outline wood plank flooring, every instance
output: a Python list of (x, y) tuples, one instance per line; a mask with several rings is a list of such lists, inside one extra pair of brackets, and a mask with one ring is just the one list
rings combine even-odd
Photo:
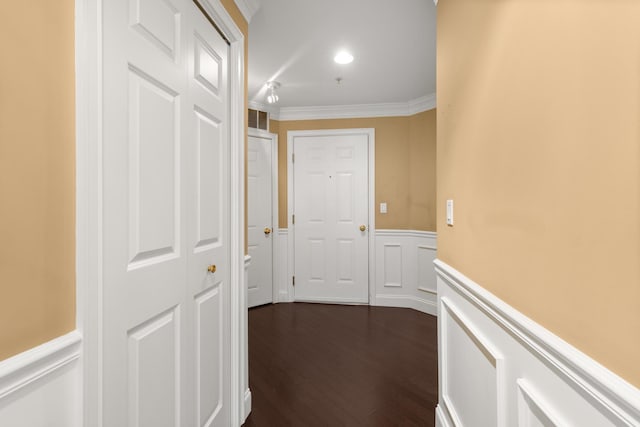
[(437, 397), (437, 318), (410, 309), (316, 304), (292, 303), (262, 306), (249, 310), (249, 377), (252, 394), (252, 412), (244, 425), (248, 427), (315, 426), (434, 426)]

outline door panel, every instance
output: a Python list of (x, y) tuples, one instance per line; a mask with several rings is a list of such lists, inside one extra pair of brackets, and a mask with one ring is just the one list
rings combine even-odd
[(176, 161), (179, 157), (179, 136), (176, 131), (180, 124), (178, 113), (177, 93), (140, 71), (130, 68), (129, 73), (129, 197), (130, 269), (152, 264), (178, 256), (180, 235), (179, 213), (177, 210), (180, 204), (180, 164)]
[(197, 367), (196, 376), (198, 409), (197, 407), (198, 421), (198, 426), (212, 425), (213, 421), (217, 419), (224, 403), (222, 385), (224, 362), (221, 350), (224, 344), (223, 339), (223, 309), (220, 282), (200, 295), (196, 297), (196, 345)]
[[(102, 334), (103, 426), (229, 426), (230, 375), (229, 224), (228, 175), (229, 171), (227, 69), (228, 46), (191, 0), (112, 0), (104, 3), (103, 112), (103, 257)], [(214, 265), (216, 272), (208, 272), (208, 267)]]
[(294, 179), (295, 247), (295, 299), (302, 301), (352, 302), (368, 303), (368, 233), (359, 229), (361, 225), (368, 226), (368, 135), (362, 134), (324, 135), (320, 132), (313, 136), (295, 136), (293, 146), (295, 157), (293, 168)]
[(178, 30), (179, 17), (178, 11), (172, 3), (168, 1), (144, 0), (135, 0), (130, 2), (130, 20), (132, 27), (159, 49), (167, 54), (174, 60), (179, 35)]
[[(195, 391), (195, 411), (198, 426), (216, 426), (225, 427), (229, 425), (230, 362), (224, 351), (230, 349), (229, 320), (230, 299), (229, 284), (229, 219), (227, 214), (229, 203), (228, 180), (229, 168), (228, 145), (227, 58), (227, 44), (202, 14), (196, 9), (188, 47), (189, 69), (189, 90), (187, 98), (190, 112), (188, 133), (190, 142), (185, 156), (188, 166), (189, 197), (194, 208), (187, 213), (187, 228), (190, 239), (190, 252), (188, 260), (188, 299), (190, 303), (190, 333), (194, 334), (195, 348), (191, 360), (196, 368), (193, 386)], [(207, 271), (210, 266), (215, 266), (215, 272)]]
[(248, 306), (252, 307), (273, 302), (273, 240), (276, 236), (271, 232), (265, 234), (265, 228), (273, 230), (272, 205), (273, 198), (272, 189), (272, 136), (266, 137), (250, 135), (248, 145), (248, 180), (247, 184), (248, 190), (248, 252), (251, 257), (251, 263), (249, 267), (248, 298)]
[(179, 418), (180, 398), (179, 388), (180, 380), (179, 349), (180, 336), (179, 319), (179, 313), (178, 309), (173, 309), (140, 325), (129, 332), (129, 356), (128, 361), (129, 371), (129, 399), (131, 407), (129, 415), (130, 426), (177, 426), (180, 422)]

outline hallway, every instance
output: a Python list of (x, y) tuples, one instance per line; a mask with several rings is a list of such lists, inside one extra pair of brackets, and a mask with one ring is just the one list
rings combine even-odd
[(410, 309), (294, 303), (262, 306), (249, 310), (249, 377), (252, 394), (252, 411), (244, 426), (433, 426), (435, 421), (435, 408), (437, 401), (437, 318)]

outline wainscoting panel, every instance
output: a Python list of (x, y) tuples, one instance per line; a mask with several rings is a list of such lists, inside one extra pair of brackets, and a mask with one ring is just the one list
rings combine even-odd
[[(437, 311), (436, 300), (437, 293), (436, 276), (433, 262), (436, 258), (437, 238), (434, 232), (406, 230), (376, 230), (375, 235), (375, 247), (370, 249), (375, 250), (375, 277), (369, 279), (372, 290), (371, 305), (412, 308), (435, 316)], [(288, 247), (288, 229), (279, 228), (278, 233), (277, 253), (274, 259), (276, 270), (276, 279), (274, 285), (277, 295), (276, 302), (292, 302), (294, 293), (292, 284), (294, 251)]]
[(293, 302), (293, 293), (291, 279), (293, 272), (288, 269), (293, 268), (293, 260), (289, 261), (289, 258), (294, 255), (288, 246), (288, 229), (279, 228), (277, 237), (278, 241), (276, 246), (277, 248), (277, 252), (274, 257), (274, 262), (276, 269), (275, 280), (274, 284), (275, 292), (277, 297), (274, 303), (287, 302)]
[(609, 426), (640, 426), (640, 391), (610, 371), (499, 299), (474, 282), (443, 262), (436, 260), (439, 325), (439, 403), (436, 413), (436, 425), (441, 427), (482, 426), (517, 426), (521, 427), (558, 426), (604, 427)]
[(435, 315), (437, 311), (436, 304), (436, 277), (433, 262), (436, 257), (436, 233), (430, 232), (407, 230), (376, 230), (375, 257), (375, 305), (383, 306), (412, 308), (430, 314)]
[[(446, 298), (442, 298), (439, 321), (446, 324), (443, 328), (445, 334), (442, 338), (440, 351), (446, 361), (442, 368), (442, 394), (452, 419), (456, 420), (456, 425), (504, 426), (502, 408), (498, 408), (498, 395), (504, 392), (502, 380), (504, 376), (504, 365), (502, 357), (487, 337), (478, 332), (468, 319), (455, 308), (455, 304)], [(476, 402), (479, 396), (483, 396), (485, 406), (478, 406)]]
[(81, 427), (81, 405), (82, 400), (81, 381), (80, 350), (81, 335), (77, 330), (0, 362), (0, 426), (31, 427)]
[(383, 270), (382, 277), (383, 275), (383, 287), (391, 288), (402, 287), (402, 246), (399, 244), (384, 244), (382, 256), (383, 262), (381, 266)]

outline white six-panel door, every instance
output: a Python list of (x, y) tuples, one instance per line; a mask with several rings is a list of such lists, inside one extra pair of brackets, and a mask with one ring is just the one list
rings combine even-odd
[(103, 426), (110, 427), (228, 426), (230, 389), (229, 274), (229, 146), (228, 141), (227, 44), (191, 0), (111, 0), (103, 3), (104, 12), (103, 223), (102, 388)]
[(308, 301), (354, 303), (368, 303), (368, 231), (369, 192), (368, 179), (368, 136), (365, 132), (356, 134), (319, 132), (315, 135), (296, 136), (293, 141), (294, 160), (293, 164), (294, 184), (294, 252), (295, 300)]
[(248, 220), (247, 224), (248, 240), (248, 252), (251, 257), (251, 264), (249, 268), (248, 295), (248, 306), (252, 307), (273, 302), (273, 242), (275, 238), (273, 225), (276, 218), (273, 218), (272, 170), (272, 142), (275, 136), (255, 135), (250, 134), (248, 140), (247, 165), (247, 186)]

